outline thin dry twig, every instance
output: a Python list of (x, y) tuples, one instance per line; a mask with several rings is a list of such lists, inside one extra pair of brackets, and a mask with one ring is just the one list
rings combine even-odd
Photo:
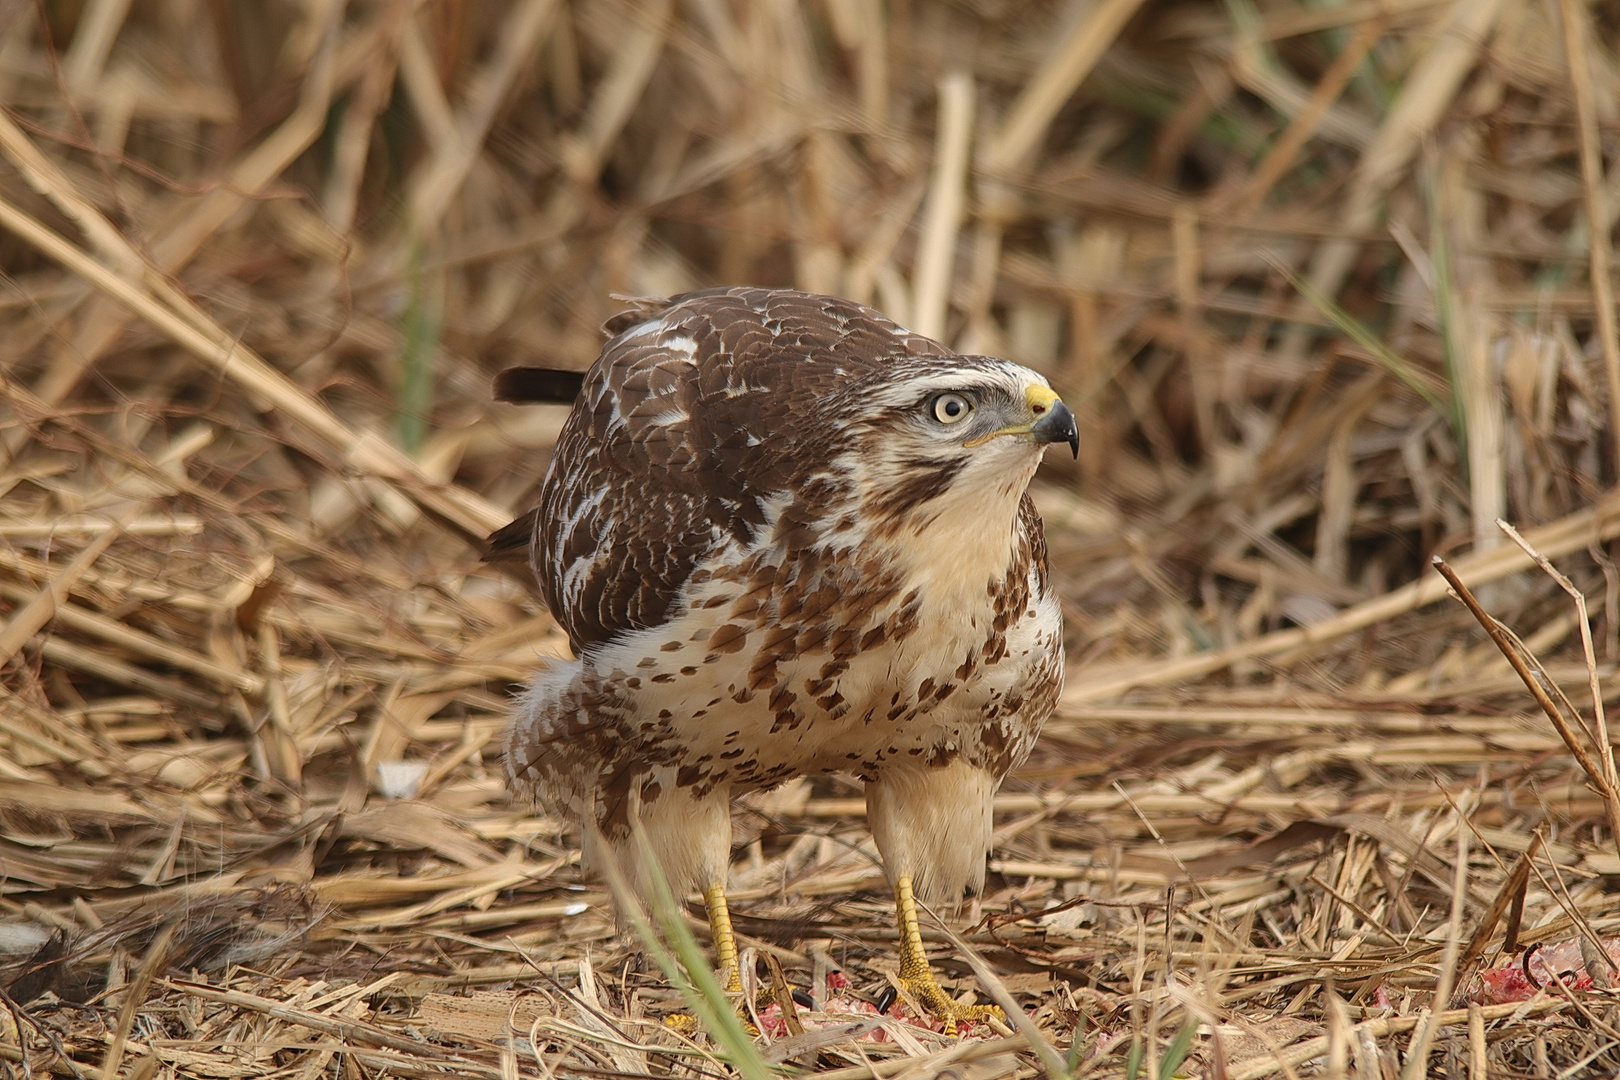
[(1595, 651), (1585, 596), (1568, 577), (1557, 570), (1546, 557), (1542, 555), (1510, 524), (1499, 519), (1496, 524), (1517, 545), (1535, 560), (1538, 566), (1570, 596), (1576, 608), (1576, 625), (1579, 631), (1587, 671), (1589, 692), (1591, 697), (1595, 730), (1588, 733), (1593, 739), (1601, 766), (1611, 825), (1615, 829), (1614, 840), (1620, 853), (1620, 774), (1617, 774), (1612, 743), (1609, 737)]
[(1610, 787), (1604, 770), (1594, 759), (1573, 726), (1580, 723), (1578, 716), (1572, 723), (1552, 697), (1548, 689), (1551, 684), (1540, 664), (1527, 654), (1518, 640), (1482, 607), (1456, 571), (1437, 555), (1433, 560), (1434, 567), (1445, 579), (1458, 598), (1476, 619), (1507, 659), (1549, 719), (1578, 763), (1586, 773), (1588, 782), (1605, 802), (1612, 805), (1616, 796), (1615, 790)]

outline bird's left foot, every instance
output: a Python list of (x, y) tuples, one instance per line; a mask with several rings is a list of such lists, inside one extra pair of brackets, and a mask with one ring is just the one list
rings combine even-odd
[(898, 980), (909, 995), (931, 1015), (943, 1023), (946, 1036), (957, 1036), (959, 1024), (989, 1020), (1005, 1021), (1005, 1012), (996, 1005), (962, 1005), (950, 996), (938, 982), (930, 967), (922, 943), (911, 879), (902, 875), (896, 881), (896, 902), (900, 932), (901, 962)]

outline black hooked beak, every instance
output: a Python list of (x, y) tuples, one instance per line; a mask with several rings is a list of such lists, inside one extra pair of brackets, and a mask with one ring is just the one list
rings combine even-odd
[(1037, 442), (1045, 443), (1066, 442), (1070, 447), (1074, 457), (1078, 458), (1078, 436), (1075, 418), (1071, 410), (1060, 400), (1054, 399), (1050, 403), (1045, 414), (1030, 427), (1030, 432)]

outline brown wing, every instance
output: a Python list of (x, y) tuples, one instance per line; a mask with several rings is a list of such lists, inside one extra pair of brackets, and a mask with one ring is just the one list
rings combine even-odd
[(577, 653), (629, 631), (666, 622), (692, 572), (732, 540), (746, 543), (765, 521), (765, 507), (774, 495), (794, 489), (835, 451), (836, 425), (818, 422), (817, 403), (836, 387), (895, 357), (950, 356), (943, 346), (905, 331), (875, 311), (852, 302), (795, 292), (735, 288), (689, 293), (664, 302), (640, 301), (636, 310), (607, 324), (616, 334), (590, 369), (557, 443), (535, 523), (534, 565), (542, 593)]

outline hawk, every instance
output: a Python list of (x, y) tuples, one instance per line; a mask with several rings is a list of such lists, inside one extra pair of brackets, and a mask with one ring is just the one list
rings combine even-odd
[[(568, 637), (575, 659), (549, 665), (519, 698), (506, 734), (506, 762), (513, 788), (582, 822), (588, 862), (617, 858), (641, 889), (648, 885), (627, 856), (632, 828), (643, 828), (673, 888), (703, 890), (721, 969), (735, 977), (736, 950), (726, 903), (733, 796), (801, 775), (847, 772), (864, 781), (871, 829), (895, 894), (901, 934), (901, 984), (954, 1032), (957, 1021), (1000, 1011), (955, 1003), (931, 974), (919, 935), (915, 899), (954, 906), (983, 886), (995, 790), (1026, 756), (1059, 695), (1064, 673), (1061, 612), (1049, 575), (1042, 523), (1026, 490), (1049, 443), (1078, 444), (1074, 416), (1039, 373), (1000, 358), (959, 355), (864, 306), (843, 299), (782, 290), (725, 287), (643, 302), (605, 324), (611, 338), (583, 378), (541, 487), (539, 507), (491, 539), (497, 545), (525, 544), (545, 602)], [(524, 378), (511, 377), (507, 397), (523, 397)]]

